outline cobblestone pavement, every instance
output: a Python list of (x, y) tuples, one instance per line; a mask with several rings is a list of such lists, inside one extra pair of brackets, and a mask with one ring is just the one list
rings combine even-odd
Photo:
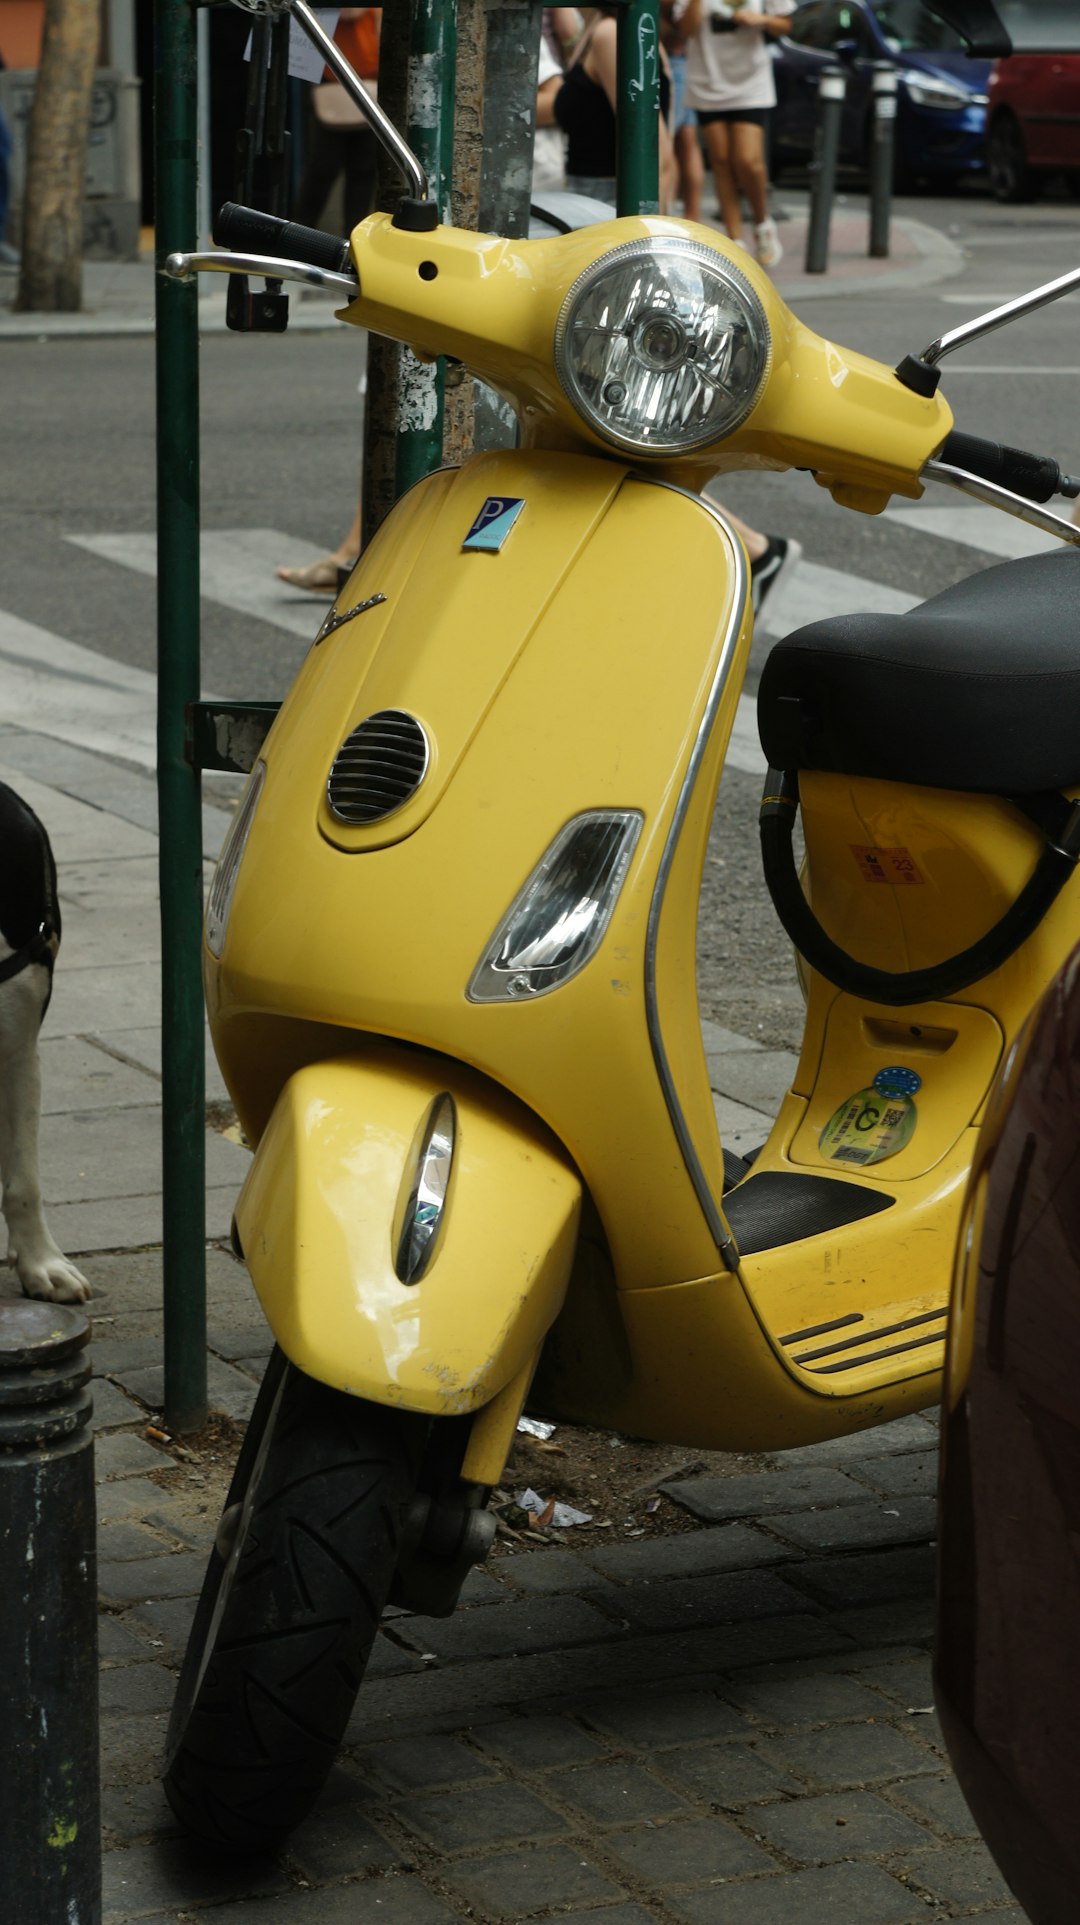
[[(701, 1525), (677, 1536), (519, 1551), (472, 1575), (460, 1610), (448, 1621), (393, 1614), (382, 1633), (327, 1794), (278, 1859), (240, 1866), (215, 1863), (177, 1836), (157, 1779), (168, 1705), (219, 1507), (146, 1437), (146, 1410), (160, 1394), (155, 1252), (89, 1261), (95, 1291), (101, 1622), (105, 1921), (157, 1925), (224, 1913), (238, 1925), (377, 1920), (403, 1925), (573, 1917), (603, 1925), (835, 1925), (903, 1925), (928, 1917), (1023, 1921), (979, 1839), (946, 1763), (930, 1694), (936, 1423), (924, 1414), (853, 1439), (748, 1461), (746, 1474), (667, 1485)], [(238, 1418), (249, 1410), (268, 1341), (243, 1275), (224, 1252), (214, 1252), (210, 1276), (211, 1401)]]

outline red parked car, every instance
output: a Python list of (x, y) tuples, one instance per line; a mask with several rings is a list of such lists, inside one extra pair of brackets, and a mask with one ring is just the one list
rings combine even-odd
[(986, 142), (986, 164), (991, 191), (1000, 202), (1021, 202), (1034, 198), (1044, 180), (1064, 173), (1075, 191), (1080, 193), (1080, 54), (1014, 54), (995, 63), (989, 79)]
[(1077, 948), (1051, 986), (1002, 1070), (982, 1130), (967, 1200), (967, 1227), (954, 1288), (944, 1407), (935, 1700), (962, 1792), (1000, 1868), (1034, 1925), (1074, 1925), (1080, 1914), (1080, 953)]

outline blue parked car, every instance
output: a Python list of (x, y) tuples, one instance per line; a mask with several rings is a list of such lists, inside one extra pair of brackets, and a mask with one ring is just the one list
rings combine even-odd
[(773, 45), (778, 105), (771, 118), (770, 149), (773, 173), (789, 162), (805, 161), (813, 151), (819, 74), (826, 65), (841, 65), (848, 76), (839, 155), (843, 164), (866, 168), (869, 159), (873, 113), (872, 72), (874, 62), (888, 62), (897, 70), (898, 86), (895, 138), (895, 184), (907, 188), (924, 179), (940, 187), (984, 166), (989, 61), (968, 57), (958, 36), (917, 0), (809, 0), (792, 15), (789, 33)]

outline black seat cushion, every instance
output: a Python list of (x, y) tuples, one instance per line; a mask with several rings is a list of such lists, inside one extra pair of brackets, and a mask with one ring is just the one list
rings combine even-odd
[(1055, 552), (994, 566), (929, 599), (906, 614), (849, 615), (809, 624), (776, 644), (767, 659), (758, 694), (759, 731), (765, 755), (773, 768), (868, 775), (926, 786), (1007, 795), (1080, 785), (1080, 548), (1063, 547)]

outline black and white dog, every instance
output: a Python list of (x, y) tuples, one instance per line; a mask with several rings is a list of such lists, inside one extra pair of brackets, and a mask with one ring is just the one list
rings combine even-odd
[(38, 1159), (41, 1084), (38, 1045), (39, 1030), (51, 995), (53, 966), (60, 942), (60, 919), (54, 858), (46, 830), (32, 809), (9, 787), (0, 782), (0, 1202), (8, 1230), (8, 1255), (26, 1295), (49, 1300), (86, 1301), (91, 1288), (78, 1269), (66, 1259), (48, 1231), (43, 1212)]

